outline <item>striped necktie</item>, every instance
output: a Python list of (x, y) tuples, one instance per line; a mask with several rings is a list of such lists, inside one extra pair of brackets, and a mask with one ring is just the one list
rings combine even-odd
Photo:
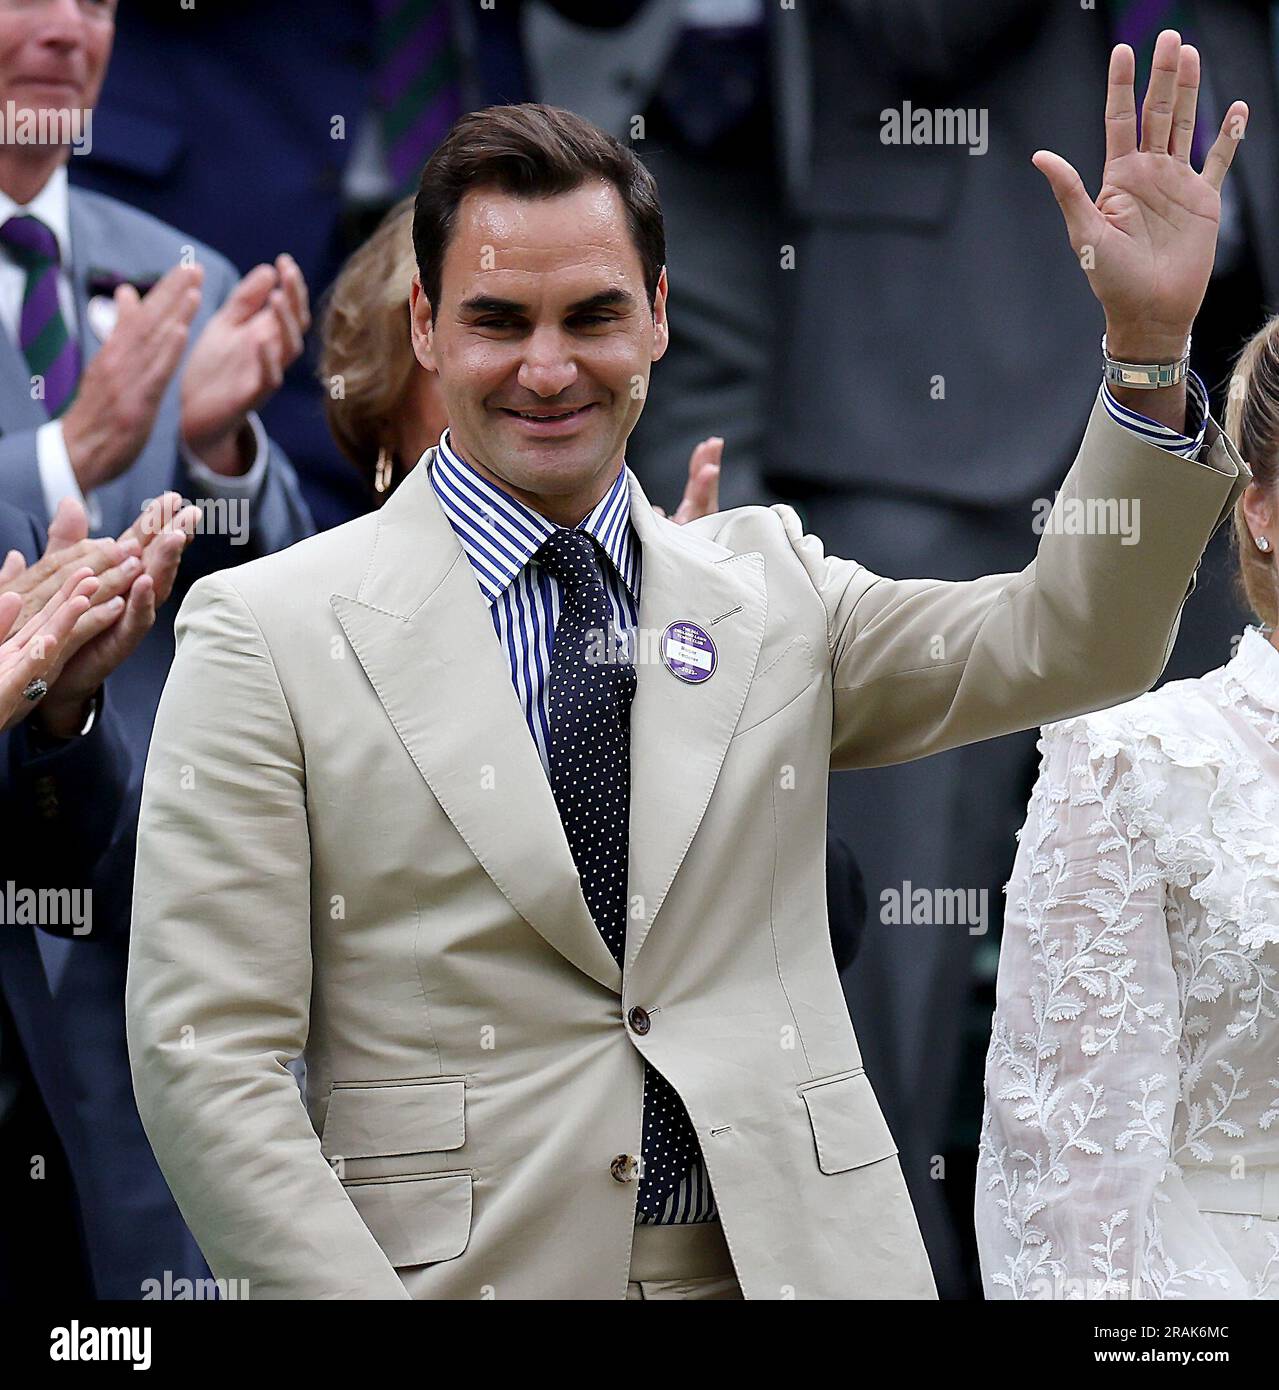
[(80, 372), (79, 344), (69, 333), (59, 305), (58, 284), (60, 253), (55, 235), (47, 225), (32, 215), (11, 216), (0, 229), (0, 243), (27, 274), (20, 321), (19, 343), (33, 378), (42, 380), (44, 404), (50, 419), (60, 416), (74, 397)]
[[(1193, 7), (1189, 0), (1111, 0), (1113, 42), (1127, 44), (1133, 48), (1136, 60), (1134, 89), (1139, 112), (1149, 81), (1156, 37), (1165, 29), (1176, 29), (1184, 43), (1195, 43), (1196, 35)], [(1205, 106), (1205, 93), (1201, 90), (1196, 113), (1196, 126), (1192, 143), (1192, 162), (1199, 168), (1211, 141)]]
[(463, 109), (460, 73), (449, 0), (375, 0), (378, 17), (377, 64), (374, 93), (382, 124), (383, 146), (396, 197), (415, 191), (421, 168)]

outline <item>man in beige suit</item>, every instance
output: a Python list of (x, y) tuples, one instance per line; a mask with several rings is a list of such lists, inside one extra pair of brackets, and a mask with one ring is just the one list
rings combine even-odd
[[(1161, 672), (1197, 560), (1249, 473), (1183, 380), (1183, 347), (1213, 260), (1219, 187), (1234, 145), (1225, 129), (1200, 176), (1186, 162), (1198, 56), (1163, 35), (1138, 148), (1129, 49), (1112, 60), (1109, 193), (1095, 206), (1062, 160), (1039, 154), (1106, 312), (1111, 354), (1133, 364), (1099, 400), (1057, 504), (1061, 515), (1122, 499), (1139, 509), (1140, 537), (1048, 525), (1031, 567), (969, 583), (889, 580), (824, 552), (787, 506), (740, 508), (681, 528), (653, 513), (622, 455), (667, 336), (661, 219), (651, 179), (628, 150), (569, 113), (530, 105), (464, 116), (427, 166), (417, 202), (411, 320), (418, 360), (438, 373), (452, 426), (380, 512), (195, 585), (179, 617), (180, 647), (156, 722), (143, 799), (128, 995), (130, 1045), (140, 1112), (177, 1201), (218, 1277), (245, 1280), (251, 1298), (934, 1297), (934, 1287), (889, 1134), (862, 1064), (831, 955), (823, 883), (827, 772), (919, 757), (1133, 696)], [(286, 1065), (301, 1054), (308, 1070), (305, 1101)]]

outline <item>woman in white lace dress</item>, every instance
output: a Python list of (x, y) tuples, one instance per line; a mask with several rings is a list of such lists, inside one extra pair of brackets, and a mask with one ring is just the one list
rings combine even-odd
[(1009, 883), (980, 1151), (975, 1214), (985, 1293), (1001, 1298), (1279, 1298), (1279, 654), (1274, 633), (1279, 602), (1275, 558), (1279, 543), (1279, 318), (1244, 349), (1233, 381), (1226, 427), (1255, 474), (1233, 518), (1244, 586), (1263, 627), (1245, 630), (1229, 663), (1199, 679), (1176, 682), (1116, 708), (1043, 728), (1042, 763)]

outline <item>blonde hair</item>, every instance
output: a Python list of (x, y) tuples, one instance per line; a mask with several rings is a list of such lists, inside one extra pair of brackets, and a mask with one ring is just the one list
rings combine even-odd
[[(1273, 497), (1279, 477), (1279, 316), (1274, 316), (1248, 342), (1239, 355), (1230, 381), (1225, 417), (1225, 431), (1251, 469), (1255, 484)], [(1273, 550), (1270, 554), (1259, 551), (1245, 518), (1242, 494), (1234, 507), (1233, 520), (1239, 584), (1244, 598), (1262, 624), (1275, 627), (1279, 613)]]
[(319, 374), (324, 388), (326, 422), (345, 455), (371, 479), (381, 446), (390, 444), (388, 424), (396, 415), (417, 363), (410, 336), (409, 289), (416, 266), (412, 242), (413, 197), (407, 197), (392, 207), (371, 237), (350, 256), (331, 288), (321, 314)]

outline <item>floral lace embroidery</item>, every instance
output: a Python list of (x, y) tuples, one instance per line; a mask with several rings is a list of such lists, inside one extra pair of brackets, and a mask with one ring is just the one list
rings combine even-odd
[[(1279, 1236), (1269, 1227), (1252, 1275), (1242, 1273), (1192, 1203), (1171, 1201), (1169, 1184), (1201, 1170), (1279, 1168), (1279, 1145), (1262, 1138), (1279, 1117), (1279, 762), (1263, 771), (1257, 760), (1279, 741), (1279, 712), (1256, 698), (1259, 677), (1279, 696), (1279, 653), (1247, 645), (1250, 667), (1168, 687), (1114, 710), (1045, 727), (1040, 746), (1044, 757), (1010, 883), (998, 1005), (988, 1058), (977, 1211), (979, 1243), (988, 1290), (1012, 1297), (1279, 1297)], [(1234, 731), (1254, 734), (1255, 749)]]

